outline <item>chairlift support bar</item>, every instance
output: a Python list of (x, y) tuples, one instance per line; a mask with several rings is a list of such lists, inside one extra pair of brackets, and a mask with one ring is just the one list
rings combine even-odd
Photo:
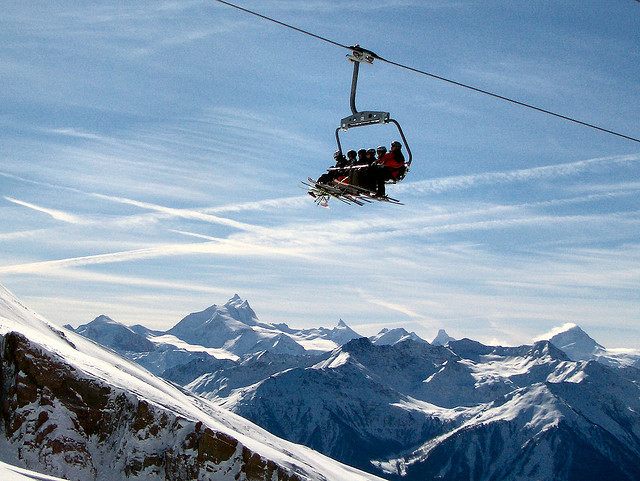
[(377, 123), (385, 123), (389, 116), (388, 112), (358, 112), (355, 101), (360, 63), (372, 64), (375, 58), (379, 58), (376, 54), (368, 50), (362, 48), (357, 44), (352, 47), (353, 53), (346, 56), (354, 65), (352, 80), (350, 100), (350, 105), (353, 116), (347, 117), (341, 121), (341, 127), (344, 131), (352, 127)]

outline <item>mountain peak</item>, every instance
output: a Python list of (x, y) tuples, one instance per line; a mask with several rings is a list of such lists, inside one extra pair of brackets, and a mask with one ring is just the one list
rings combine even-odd
[(455, 339), (448, 335), (448, 334), (444, 329), (440, 329), (437, 335), (432, 342), (433, 345), (437, 345), (444, 346), (450, 341), (455, 341)]
[(224, 305), (224, 307), (239, 310), (248, 310), (252, 311), (248, 301), (242, 298), (236, 293), (233, 297), (228, 300)]
[(364, 337), (360, 337), (351, 340), (345, 344), (341, 346), (338, 350), (349, 353), (355, 353), (367, 351), (370, 351), (373, 346), (373, 344), (369, 338)]
[(553, 330), (544, 336), (541, 336), (541, 340), (547, 339), (557, 348), (565, 352), (570, 359), (575, 360), (588, 360), (593, 359), (599, 353), (605, 350), (604, 347), (599, 344), (577, 325), (573, 323), (568, 323)]
[(242, 300), (236, 293), (224, 306), (213, 305), (202, 311), (189, 314), (167, 332), (187, 342), (213, 348), (222, 348), (226, 342), (244, 332), (251, 331), (251, 328), (258, 325), (258, 318), (246, 300)]
[(236, 293), (225, 303), (225, 306), (232, 305), (236, 306), (240, 305), (244, 302), (242, 298)]
[(257, 316), (249, 304), (248, 300), (243, 300), (237, 293), (225, 303), (224, 307), (231, 317), (249, 326), (254, 326), (258, 324), (258, 320)]
[(88, 324), (82, 325), (76, 329), (70, 328), (75, 332), (106, 346), (120, 352), (126, 351), (135, 352), (150, 352), (155, 350), (155, 345), (144, 336), (133, 331), (128, 327), (121, 323), (116, 321), (105, 315), (100, 315)]
[(384, 328), (376, 335), (369, 338), (373, 344), (380, 345), (394, 345), (403, 341), (410, 340), (418, 342), (427, 342), (422, 339), (414, 332), (409, 332), (403, 328), (397, 328), (391, 329)]
[(92, 322), (93, 323), (97, 323), (114, 324), (118, 324), (118, 323), (106, 315), (102, 314), (95, 318)]

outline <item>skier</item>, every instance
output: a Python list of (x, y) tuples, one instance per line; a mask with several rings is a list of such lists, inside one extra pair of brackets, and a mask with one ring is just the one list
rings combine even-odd
[(331, 184), (333, 180), (344, 174), (343, 170), (347, 165), (348, 161), (340, 151), (336, 151), (333, 156), (336, 163), (334, 168), (329, 170), (318, 178), (318, 183), (327, 184)]
[(396, 180), (405, 172), (406, 168), (404, 156), (401, 151), (402, 145), (399, 141), (393, 141), (391, 144), (391, 150), (380, 157), (378, 162), (380, 166), (377, 177), (376, 188), (376, 194), (380, 197), (385, 196), (385, 182), (388, 180)]

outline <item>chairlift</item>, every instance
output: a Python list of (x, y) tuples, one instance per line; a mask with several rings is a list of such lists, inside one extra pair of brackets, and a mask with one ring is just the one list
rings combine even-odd
[[(401, 181), (406, 175), (412, 162), (412, 154), (401, 127), (399, 123), (391, 117), (389, 112), (379, 111), (357, 111), (355, 100), (360, 63), (372, 64), (375, 58), (380, 58), (374, 53), (356, 45), (350, 48), (353, 52), (346, 57), (354, 64), (352, 80), (350, 101), (351, 115), (341, 119), (340, 124), (335, 133), (337, 145), (337, 151), (340, 157), (344, 158), (340, 137), (340, 131), (346, 131), (352, 128), (391, 123), (396, 126), (406, 152), (403, 168), (397, 171), (397, 176), (384, 180), (384, 184), (394, 184)], [(322, 176), (317, 180), (308, 177), (308, 182), (302, 182), (316, 203), (324, 207), (328, 207), (328, 201), (331, 196), (347, 204), (363, 205), (375, 201), (383, 201), (401, 205), (401, 202), (384, 194), (359, 185), (334, 179), (330, 182), (323, 181)], [(339, 167), (328, 168), (328, 172), (341, 172), (346, 169)], [(347, 168), (357, 170), (358, 166), (351, 166)]]

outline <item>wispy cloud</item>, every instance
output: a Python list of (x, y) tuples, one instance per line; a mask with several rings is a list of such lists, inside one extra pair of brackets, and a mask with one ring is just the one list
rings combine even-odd
[(39, 206), (29, 203), (8, 197), (3, 197), (8, 201), (13, 203), (48, 215), (54, 219), (63, 222), (73, 224), (79, 224), (86, 223), (86, 221), (80, 217), (76, 215), (66, 212), (59, 210), (47, 208)]
[[(400, 8), (425, 9), (458, 8), (467, 2), (459, 1), (454, 1), (448, 2), (437, 0), (393, 0), (362, 2), (350, 0), (341, 2), (341, 7), (350, 10), (354, 10), (359, 12), (380, 10), (387, 11)], [(328, 11), (335, 10), (335, 2), (324, 0), (316, 0), (303, 2), (299, 2), (292, 4), (285, 0), (272, 0), (268, 2), (263, 2), (270, 8), (289, 11), (308, 11), (316, 14), (320, 11)], [(258, 6), (257, 8), (258, 13), (261, 13)]]
[[(131, 288), (160, 289), (166, 291), (197, 292), (224, 296), (228, 295), (228, 290), (224, 287), (218, 287), (203, 283), (184, 281), (163, 280), (158, 278), (144, 277), (132, 275), (110, 274), (93, 270), (83, 269), (79, 269), (80, 264), (74, 264), (70, 262), (69, 264), (60, 263), (55, 265), (55, 268), (48, 269), (46, 273), (49, 278), (58, 279), (90, 285), (95, 283), (116, 285)], [(25, 271), (25, 273), (33, 274), (37, 274), (39, 271)]]
[(36, 239), (41, 237), (46, 231), (45, 229), (35, 229), (31, 230), (25, 231), (20, 231), (5, 233), (0, 234), (0, 241), (11, 241), (19, 239)]
[(94, 255), (73, 257), (55, 260), (19, 264), (0, 267), (0, 274), (13, 274), (36, 273), (45, 274), (61, 267), (78, 267), (114, 263), (132, 262), (163, 257), (175, 257), (191, 255), (213, 255), (243, 257), (259, 257), (282, 258), (296, 257), (304, 258), (309, 256), (303, 249), (296, 249), (291, 246), (271, 246), (264, 243), (252, 243), (227, 239), (217, 239), (213, 237), (193, 233), (194, 237), (207, 238), (208, 242), (176, 244), (163, 244), (152, 247)]
[(196, 220), (204, 222), (222, 225), (238, 229), (244, 231), (261, 232), (265, 229), (256, 225), (241, 222), (192, 209), (178, 209), (159, 205), (146, 202), (142, 202), (131, 199), (100, 194), (93, 194), (95, 197), (111, 201), (134, 206), (164, 214), (171, 217)]
[(73, 128), (69, 127), (69, 128), (46, 129), (42, 129), (43, 132), (49, 134), (85, 140), (100, 141), (104, 141), (105, 137), (96, 134)]
[(437, 193), (454, 190), (460, 190), (483, 185), (501, 185), (519, 182), (527, 182), (544, 179), (562, 178), (590, 171), (599, 171), (612, 165), (625, 166), (633, 166), (640, 161), (640, 154), (596, 158), (568, 163), (502, 172), (489, 172), (469, 175), (432, 179), (424, 181), (408, 182), (397, 186), (396, 191), (401, 192), (409, 192), (420, 193), (433, 192)]
[(425, 313), (420, 313), (413, 310), (409, 308), (405, 305), (399, 303), (395, 303), (380, 299), (370, 295), (360, 290), (361, 297), (365, 299), (365, 301), (373, 305), (386, 309), (390, 311), (399, 313), (415, 320), (425, 320)]

